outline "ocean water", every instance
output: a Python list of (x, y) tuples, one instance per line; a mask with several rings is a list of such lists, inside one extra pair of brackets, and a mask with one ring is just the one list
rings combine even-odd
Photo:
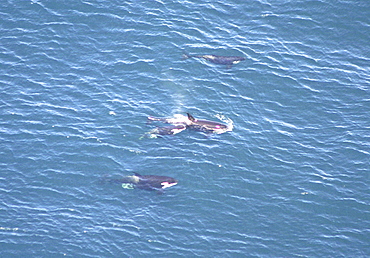
[[(0, 87), (0, 257), (331, 257), (370, 257), (370, 49), (370, 1), (323, 0), (315, 1), (125, 1), (71, 1), (39, 0), (23, 1), (5, 0), (0, 3)], [(233, 131), (218, 135), (207, 135), (201, 132), (185, 131), (173, 136), (154, 139), (141, 137), (156, 125), (147, 123), (147, 116), (166, 117), (188, 112), (201, 119), (233, 122)], [(162, 195), (150, 191), (124, 189), (119, 185), (102, 182), (105, 177), (119, 178), (134, 173), (172, 176), (180, 182)], [(197, 59), (181, 60), (183, 53), (245, 56), (246, 60), (229, 68)]]

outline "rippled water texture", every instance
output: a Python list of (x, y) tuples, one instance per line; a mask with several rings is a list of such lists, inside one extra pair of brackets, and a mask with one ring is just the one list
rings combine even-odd
[[(0, 196), (0, 257), (7, 257), (249, 257), (370, 257), (369, 165), (370, 161), (370, 54), (370, 1), (144, 1), (16, 1), (4, 0), (0, 5), (0, 86)], [(185, 130), (177, 135), (153, 139), (142, 136), (154, 127), (147, 123), (147, 116), (166, 117), (187, 112), (200, 119), (233, 122), (233, 131), (217, 135)], [(136, 189), (124, 189), (118, 184), (107, 183), (105, 178), (118, 178), (134, 173), (172, 176), (180, 182), (162, 194)], [(230, 68), (198, 59), (181, 60), (182, 54), (201, 55), (241, 56), (247, 59)]]

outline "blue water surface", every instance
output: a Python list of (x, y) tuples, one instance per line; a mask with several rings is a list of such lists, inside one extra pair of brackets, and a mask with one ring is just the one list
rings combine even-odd
[[(0, 197), (0, 257), (326, 257), (370, 257), (370, 194), (369, 190), (370, 140), (370, 2), (366, 0), (350, 1), (238, 1), (234, 0), (212, 1), (72, 1), (38, 0), (24, 1), (4, 0), (0, 5), (0, 87)], [(143, 136), (157, 125), (147, 123), (147, 116), (166, 117), (188, 112), (198, 119), (233, 122), (234, 130), (217, 136), (187, 130), (176, 135), (153, 139)], [(124, 189), (118, 184), (107, 183), (105, 179), (129, 175), (135, 173), (172, 176), (180, 182), (163, 193)], [(207, 54), (246, 57), (244, 61), (230, 68), (194, 58), (182, 60), (183, 53), (196, 55)]]

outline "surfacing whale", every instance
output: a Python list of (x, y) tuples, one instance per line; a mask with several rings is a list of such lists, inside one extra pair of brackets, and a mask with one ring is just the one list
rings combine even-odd
[(166, 188), (172, 187), (178, 183), (178, 180), (175, 179), (171, 177), (166, 176), (148, 175), (141, 175), (137, 173), (134, 173), (134, 175), (124, 177), (120, 179), (114, 180), (117, 182), (121, 183), (123, 188), (129, 189), (133, 189), (135, 188), (152, 191), (158, 190), (160, 191)]
[(191, 55), (183, 54), (183, 58), (184, 60), (190, 58), (201, 58), (216, 64), (227, 65), (228, 68), (231, 68), (232, 65), (237, 64), (242, 61), (246, 59), (245, 57), (235, 56), (226, 56), (208, 55), (209, 54), (201, 55)]
[(162, 127), (157, 127), (149, 132), (148, 134), (152, 135), (174, 135), (181, 132), (187, 128), (186, 125), (180, 124), (176, 125), (174, 125)]
[(150, 121), (157, 121), (165, 123), (172, 124), (172, 126), (158, 127), (152, 130), (148, 133), (150, 138), (155, 138), (162, 135), (173, 135), (181, 132), (187, 129), (195, 130), (200, 131), (207, 133), (211, 133), (220, 134), (232, 130), (232, 124), (228, 125), (221, 123), (213, 121), (196, 119), (188, 112), (186, 116), (179, 114), (174, 115), (174, 117), (166, 118), (160, 118), (149, 116), (148, 119)]
[(192, 129), (209, 133), (213, 133), (220, 134), (225, 132), (229, 130), (228, 126), (224, 124), (217, 122), (205, 120), (195, 119), (191, 114), (187, 113), (188, 118), (190, 122), (187, 126), (188, 128)]

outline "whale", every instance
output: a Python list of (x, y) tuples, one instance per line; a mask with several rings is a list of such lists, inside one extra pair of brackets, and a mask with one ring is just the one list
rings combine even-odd
[(223, 133), (227, 131), (229, 131), (230, 128), (227, 125), (217, 122), (206, 120), (195, 119), (190, 113), (187, 113), (188, 118), (190, 122), (187, 126), (190, 129), (201, 131), (209, 133), (214, 133), (218, 134)]
[(201, 58), (208, 61), (216, 64), (227, 65), (227, 67), (231, 68), (231, 66), (245, 60), (246, 59), (245, 57), (235, 56), (221, 56), (208, 54), (202, 55), (193, 55), (183, 54), (183, 58), (184, 60), (190, 58)]
[(186, 125), (180, 124), (167, 126), (161, 127), (157, 127), (154, 129), (148, 132), (149, 138), (155, 138), (166, 135), (174, 135), (181, 132), (186, 129), (187, 129)]
[(228, 125), (213, 121), (206, 120), (196, 119), (188, 112), (186, 116), (179, 114), (174, 115), (174, 117), (166, 118), (159, 118), (151, 116), (147, 117), (149, 121), (158, 121), (163, 123), (172, 124), (171, 126), (162, 127), (158, 127), (152, 130), (148, 133), (151, 138), (155, 138), (161, 135), (173, 135), (181, 132), (186, 129), (200, 131), (208, 133), (212, 133), (219, 134), (232, 130), (232, 125)]
[(124, 177), (114, 181), (121, 183), (123, 188), (130, 189), (136, 189), (134, 188), (152, 191), (156, 191), (154, 190), (160, 191), (167, 188), (174, 186), (179, 182), (174, 178), (166, 176), (150, 175), (142, 175), (138, 173), (134, 173), (134, 175)]

